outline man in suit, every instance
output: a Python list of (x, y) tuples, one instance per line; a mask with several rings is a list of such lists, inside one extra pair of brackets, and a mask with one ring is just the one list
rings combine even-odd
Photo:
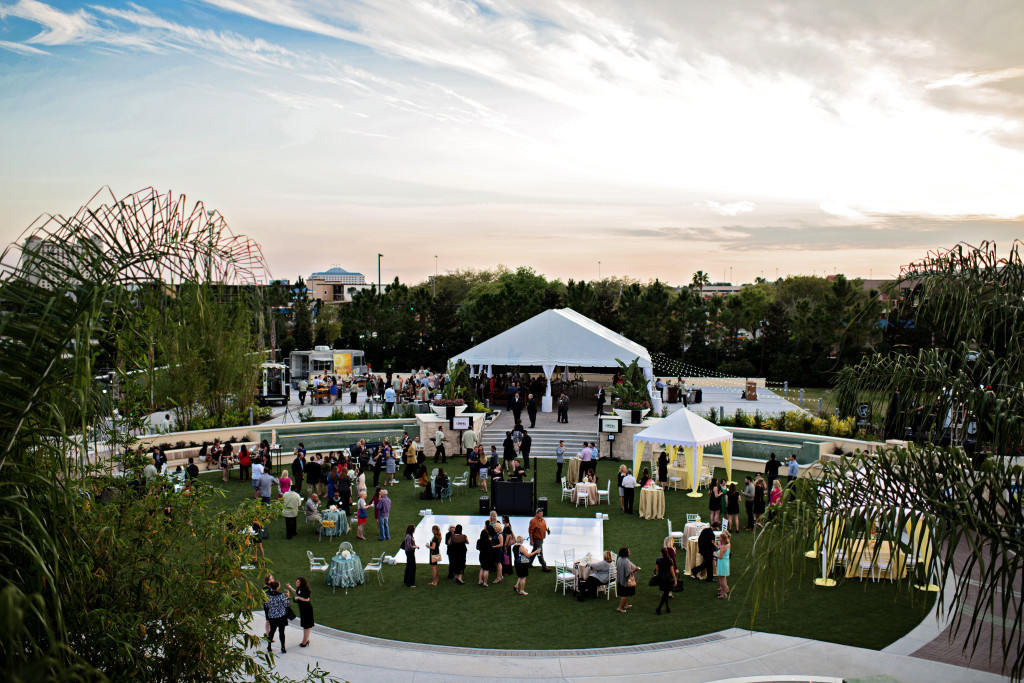
[(595, 415), (602, 415), (605, 402), (605, 392), (603, 386), (599, 386), (597, 394), (597, 402)]
[(771, 492), (774, 480), (778, 478), (781, 463), (777, 460), (776, 455), (772, 452), (769, 459), (766, 464), (764, 469), (765, 477), (767, 484), (767, 490)]
[(295, 457), (291, 465), (291, 468), (294, 490), (301, 493), (305, 471), (305, 449), (295, 449)]
[(569, 400), (566, 394), (562, 393), (558, 400), (558, 417), (557, 421), (560, 423), (568, 423), (568, 412)]
[(701, 571), (707, 571), (705, 582), (713, 582), (714, 566), (714, 555), (716, 550), (716, 546), (714, 532), (720, 528), (720, 524), (716, 523), (711, 526), (703, 529), (698, 537), (698, 550), (703, 560), (702, 564), (695, 566), (692, 571), (692, 577), (696, 580)]
[(529, 394), (526, 406), (527, 413), (530, 421), (530, 428), (535, 428), (538, 409), (536, 400), (533, 394)]
[(525, 404), (521, 394), (517, 392), (512, 400), (512, 411), (515, 424), (521, 422), (521, 417)]
[(307, 488), (307, 493), (318, 492), (319, 483), (321, 479), (322, 469), (320, 464), (313, 457), (305, 463), (303, 468), (308, 483)]
[(379, 485), (379, 481), (380, 475), (384, 466), (382, 454), (383, 449), (379, 446), (373, 450), (368, 463), (373, 471), (373, 485), (375, 489)]
[(523, 459), (525, 469), (530, 469), (530, 459), (529, 457), (532, 444), (532, 439), (524, 429), (519, 447), (519, 452)]

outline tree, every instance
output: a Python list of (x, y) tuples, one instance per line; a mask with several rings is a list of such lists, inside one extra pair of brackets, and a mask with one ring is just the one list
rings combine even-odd
[[(874, 402), (876, 415), (898, 392), (909, 398), (894, 400), (897, 405), (916, 401), (948, 428), (922, 432), (922, 443), (826, 464), (818, 481), (804, 479), (788, 490), (785, 502), (769, 519), (755, 549), (755, 615), (764, 596), (785, 594), (790, 578), (803, 570), (802, 553), (813, 544), (819, 530), (845, 525), (853, 535), (866, 529), (865, 519), (873, 519), (879, 530), (897, 530), (894, 542), (907, 552), (914, 550), (897, 535), (905, 528), (926, 529), (935, 551), (932, 567), (919, 566), (910, 580), (927, 583), (933, 576), (939, 578), (939, 604), (951, 603), (952, 633), (966, 635), (965, 649), (973, 653), (981, 637), (995, 629), (994, 614), (1002, 628), (992, 638), (1018, 681), (1024, 672), (1024, 608), (1016, 594), (1021, 582), (1024, 540), (1019, 533), (1024, 523), (1019, 492), (1024, 470), (1007, 456), (1020, 455), (1024, 428), (1024, 340), (1024, 266), (1017, 241), (1005, 256), (998, 255), (995, 245), (986, 242), (977, 247), (960, 245), (904, 267), (892, 290), (915, 289), (918, 295), (902, 298), (900, 313), (933, 327), (936, 343), (915, 353), (897, 351), (872, 355), (839, 373), (835, 390), (841, 406), (851, 406), (857, 401)], [(833, 533), (833, 553), (847, 534)], [(976, 437), (978, 452), (973, 458), (967, 448)], [(958, 563), (956, 553), (963, 553), (967, 560)]]
[(122, 680), (217, 680), (241, 675), (259, 680), (276, 679), (263, 659), (253, 659), (245, 650), (259, 641), (247, 631), (248, 612), (259, 603), (260, 589), (237, 568), (249, 555), (238, 529), (270, 512), (243, 508), (217, 517), (206, 514), (202, 487), (191, 495), (173, 494), (173, 487), (139, 485), (137, 463), (122, 478), (105, 475), (90, 463), (90, 435), (109, 424), (111, 405), (94, 379), (99, 340), (115, 332), (115, 321), (132, 318), (144, 287), (208, 281), (211, 275), (228, 284), (252, 284), (266, 277), (263, 262), (245, 260), (260, 248), (229, 232), (222, 217), (207, 215), (201, 203), (190, 210), (183, 200), (149, 190), (103, 203), (91, 202), (72, 217), (51, 216), (28, 228), (39, 240), (7, 248), (2, 257), (7, 272), (0, 286), (0, 391), (6, 403), (0, 415), (0, 591), (4, 617), (0, 626), (0, 669), (9, 681)]
[(701, 270), (697, 270), (694, 274), (691, 281), (692, 286), (697, 290), (698, 294), (702, 296), (704, 287), (710, 284), (710, 278), (708, 274)]

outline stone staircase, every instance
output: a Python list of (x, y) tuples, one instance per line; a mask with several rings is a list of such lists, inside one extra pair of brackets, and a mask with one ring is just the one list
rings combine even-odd
[[(532, 440), (531, 457), (554, 458), (554, 452), (560, 440), (564, 440), (568, 458), (581, 451), (583, 441), (598, 442), (598, 435), (596, 431), (567, 430), (528, 430)], [(481, 440), (485, 453), (489, 453), (491, 444), (495, 446), (500, 456), (502, 452), (502, 446), (505, 436), (505, 431), (497, 427), (492, 426), (485, 428)]]

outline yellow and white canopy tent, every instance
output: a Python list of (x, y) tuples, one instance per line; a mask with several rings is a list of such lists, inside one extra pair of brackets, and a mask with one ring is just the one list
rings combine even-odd
[(684, 407), (633, 436), (634, 455), (633, 472), (639, 471), (646, 443), (652, 444), (652, 462), (654, 446), (664, 445), (668, 451), (670, 464), (674, 464), (682, 451), (689, 480), (688, 488), (692, 489), (691, 496), (699, 496), (697, 489), (700, 479), (704, 447), (721, 443), (727, 476), (731, 480), (731, 462), (733, 435), (728, 431)]

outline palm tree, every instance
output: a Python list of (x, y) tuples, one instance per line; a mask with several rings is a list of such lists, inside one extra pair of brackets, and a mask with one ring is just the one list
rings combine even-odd
[[(959, 245), (905, 267), (891, 291), (916, 294), (899, 299), (900, 316), (934, 332), (934, 345), (914, 353), (876, 354), (839, 373), (836, 389), (839, 405), (849, 410), (858, 400), (874, 404), (878, 415), (889, 401), (889, 419), (919, 441), (908, 446), (825, 464), (817, 481), (804, 479), (787, 489), (786, 500), (767, 523), (757, 542), (754, 555), (755, 615), (766, 596), (786, 593), (790, 577), (807, 570), (802, 555), (826, 529), (825, 561), (849, 549), (855, 535), (877, 528), (913, 559), (925, 545), (935, 551), (930, 562), (919, 562), (908, 575), (909, 582), (938, 584), (940, 606), (949, 602), (953, 633), (964, 639), (964, 651), (973, 654), (981, 639), (989, 634), (1018, 681), (1024, 672), (1023, 609), (1016, 593), (1020, 588), (1024, 546), (1021, 495), (1024, 472), (1009, 456), (1020, 456), (1024, 428), (1024, 336), (1024, 266), (1017, 241), (1006, 256), (998, 256), (995, 244)], [(926, 421), (906, 417), (904, 409), (923, 406), (921, 413), (935, 416), (936, 430), (920, 429)]]
[(699, 270), (694, 273), (691, 282), (692, 287), (696, 288), (699, 295), (702, 295), (703, 289), (706, 286), (710, 284), (710, 278), (706, 272)]
[[(0, 670), (6, 680), (62, 680), (130, 677), (139, 680), (231, 677), (244, 670), (257, 678), (261, 670), (243, 650), (256, 639), (246, 633), (244, 578), (238, 579), (241, 537), (224, 532), (225, 518), (204, 524), (204, 513), (198, 508), (192, 524), (151, 524), (171, 511), (163, 487), (150, 487), (144, 497), (132, 488), (133, 476), (111, 477), (93, 465), (102, 454), (96, 435), (110, 425), (111, 403), (94, 378), (96, 349), (114, 339), (118, 349), (145, 349), (146, 339), (135, 345), (131, 335), (144, 333), (123, 322), (135, 320), (144, 291), (170, 292), (178, 285), (215, 281), (250, 292), (259, 280), (270, 281), (257, 244), (231, 233), (222, 217), (198, 204), (190, 209), (184, 199), (150, 189), (125, 197), (96, 198), (71, 217), (45, 216), (30, 227), (24, 239), (4, 250), (0, 298), (0, 392), (5, 407), (0, 413), (0, 581), (5, 617), (0, 633)], [(180, 611), (182, 579), (193, 598), (218, 607), (199, 621)], [(189, 656), (168, 649), (167, 658), (152, 649), (153, 637), (189, 644)], [(175, 572), (197, 568), (197, 555), (209, 552), (210, 561), (199, 567), (205, 575), (193, 583)], [(227, 580), (237, 587), (213, 592), (193, 593), (199, 583)], [(181, 510), (204, 495), (198, 486), (194, 497), (175, 499)], [(123, 584), (110, 575), (123, 572), (136, 577)]]

